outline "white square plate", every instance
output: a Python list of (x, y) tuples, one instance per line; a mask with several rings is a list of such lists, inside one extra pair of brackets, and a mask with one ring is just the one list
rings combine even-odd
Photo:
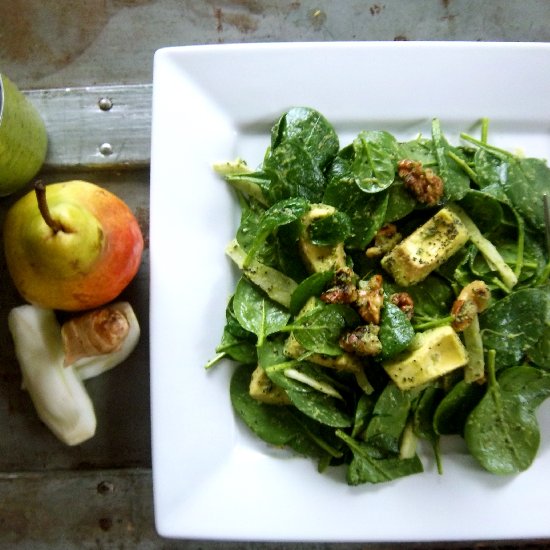
[(226, 302), (235, 282), (235, 272), (224, 254), (225, 245), (233, 237), (238, 221), (238, 208), (233, 195), (211, 169), (214, 162), (242, 157), (252, 165), (260, 163), (268, 143), (271, 124), (290, 106), (311, 106), (323, 113), (339, 132), (342, 146), (362, 129), (385, 129), (404, 139), (429, 130), (432, 117), (439, 117), (447, 137), (455, 143), (460, 130), (477, 133), (480, 117), (490, 117), (490, 142), (505, 147), (522, 147), (530, 156), (550, 157), (550, 44), (396, 43), (320, 43), (198, 46), (162, 49), (155, 54), (154, 70), (151, 181), (151, 359), (154, 496), (157, 530), (166, 537), (236, 540), (307, 541), (416, 541), (550, 537), (550, 406), (539, 409), (542, 438), (540, 452), (532, 468), (518, 476), (500, 478), (481, 471), (460, 445), (448, 444), (444, 456), (444, 475), (438, 475), (428, 454), (424, 457), (425, 473), (378, 486), (348, 487), (339, 468), (320, 476), (313, 462), (268, 447), (251, 436), (234, 416), (227, 393), (232, 366), (225, 362), (206, 372), (203, 365), (213, 355), (223, 327)]

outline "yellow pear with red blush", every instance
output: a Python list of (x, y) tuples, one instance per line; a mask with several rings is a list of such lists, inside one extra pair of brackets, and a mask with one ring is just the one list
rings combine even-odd
[(74, 180), (50, 185), (35, 184), (35, 189), (24, 196), (11, 206), (6, 215), (3, 232), (5, 257), (9, 273), (18, 291), (27, 302), (44, 308), (68, 311), (77, 311), (95, 308), (112, 301), (125, 289), (135, 276), (141, 263), (144, 241), (139, 225), (132, 211), (124, 201), (106, 189), (90, 182)]

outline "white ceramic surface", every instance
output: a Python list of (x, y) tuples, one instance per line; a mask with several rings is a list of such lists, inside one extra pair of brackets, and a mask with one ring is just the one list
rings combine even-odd
[(229, 404), (228, 387), (232, 366), (224, 361), (207, 373), (202, 366), (213, 354), (223, 329), (225, 304), (237, 276), (224, 254), (224, 246), (233, 237), (238, 221), (238, 208), (230, 191), (211, 169), (213, 162), (241, 157), (258, 165), (269, 142), (269, 129), (277, 117), (292, 105), (316, 107), (334, 124), (344, 145), (361, 129), (387, 129), (402, 139), (429, 132), (431, 118), (440, 117), (445, 134), (455, 144), (460, 130), (478, 134), (480, 117), (490, 117), (490, 142), (503, 147), (521, 147), (529, 156), (550, 157), (550, 44), (440, 43), (322, 43), (198, 46), (162, 49), (156, 53), (154, 68), (151, 180), (151, 383), (155, 517), (158, 532), (165, 537), (238, 540), (321, 541), (405, 541), (550, 537), (550, 408), (547, 402), (539, 411), (542, 439), (539, 455), (531, 469), (515, 477), (500, 478), (481, 471), (456, 440), (444, 442), (444, 475), (438, 475), (428, 452), (423, 455), (426, 473), (376, 486), (348, 487), (339, 468), (320, 476), (313, 462), (270, 448), (250, 435), (235, 417)]

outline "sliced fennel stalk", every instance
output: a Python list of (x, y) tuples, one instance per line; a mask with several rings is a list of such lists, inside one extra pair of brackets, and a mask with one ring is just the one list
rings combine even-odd
[(22, 373), (24, 389), (28, 391), (39, 417), (59, 439), (68, 445), (77, 445), (94, 436), (96, 428), (96, 418), (93, 404), (80, 378), (72, 368), (63, 367), (64, 354), (59, 325), (52, 310), (43, 309), (30, 305), (22, 305), (11, 310), (8, 317), (8, 325), (14, 341), (16, 354)]
[[(65, 364), (66, 352), (61, 329), (53, 310), (45, 309), (30, 305), (19, 306), (11, 310), (8, 316), (8, 325), (13, 338), (16, 356), (22, 373), (23, 387), (29, 394), (39, 417), (61, 441), (68, 445), (77, 445), (93, 437), (96, 430), (96, 418), (93, 403), (84, 387), (83, 380), (93, 377), (119, 364), (128, 357), (138, 343), (140, 332), (138, 321), (130, 305), (126, 302), (120, 302), (104, 307), (116, 310), (123, 314), (129, 325), (128, 331), (122, 342), (118, 343), (115, 349), (107, 353), (86, 355), (69, 365)], [(84, 314), (91, 315), (103, 308)]]

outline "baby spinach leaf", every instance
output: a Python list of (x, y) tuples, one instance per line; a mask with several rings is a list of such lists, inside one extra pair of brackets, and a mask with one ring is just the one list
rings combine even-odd
[(329, 283), (333, 280), (334, 274), (332, 270), (314, 273), (299, 283), (295, 290), (292, 292), (290, 303), (290, 311), (292, 315), (297, 315), (302, 308), (311, 297), (320, 295), (325, 289)]
[(499, 227), (504, 221), (504, 215), (502, 203), (494, 197), (482, 191), (470, 190), (459, 203), (462, 207), (474, 221), (479, 229), (484, 234), (488, 233)]
[(539, 367), (544, 369), (550, 372), (550, 321), (546, 320), (545, 326), (541, 335), (537, 343), (529, 350), (528, 355), (529, 360), (531, 361)]
[(316, 110), (306, 107), (293, 107), (280, 117), (271, 130), (271, 149), (274, 150), (283, 143), (290, 140), (301, 143), (316, 165), (323, 168), (328, 164), (337, 153), (339, 148), (339, 139), (333, 127), (323, 115)]
[(399, 353), (407, 348), (410, 344), (415, 334), (414, 330), (409, 320), (399, 307), (387, 300), (386, 300), (381, 315), (380, 330), (378, 336), (382, 345), (382, 351), (379, 356), (382, 359), (387, 359)]
[(443, 390), (435, 386), (429, 386), (423, 390), (414, 406), (413, 421), (413, 428), (416, 435), (428, 441), (435, 446), (439, 439), (439, 435), (434, 428), (433, 419), (435, 411), (442, 399), (443, 395)]
[(233, 305), (236, 318), (243, 328), (255, 334), (258, 338), (258, 345), (261, 345), (267, 336), (276, 332), (285, 326), (290, 317), (290, 313), (282, 306), (269, 299), (263, 292), (245, 278), (243, 276), (237, 284), (233, 300)]
[(423, 167), (428, 167), (437, 168), (437, 160), (435, 155), (432, 141), (428, 139), (420, 137), (410, 141), (399, 143), (398, 148), (398, 155), (399, 159), (407, 159), (417, 161), (422, 163)]
[(329, 246), (345, 242), (352, 231), (350, 218), (346, 213), (336, 210), (333, 215), (326, 216), (313, 221), (309, 228), (309, 236), (312, 243), (319, 246)]
[(367, 483), (377, 483), (390, 481), (402, 477), (423, 472), (423, 466), (417, 454), (413, 458), (401, 459), (397, 457), (381, 458), (377, 457), (370, 446), (366, 443), (354, 439), (341, 430), (337, 430), (336, 434), (347, 444), (353, 454), (353, 458), (348, 467), (347, 474), (347, 481), (349, 485), (357, 485)]
[(407, 421), (411, 407), (411, 400), (409, 394), (402, 391), (392, 383), (388, 383), (380, 395), (374, 408), (372, 417), (364, 434), (364, 439), (369, 446), (377, 451), (379, 458), (399, 454), (399, 442)]
[(291, 407), (265, 404), (252, 398), (249, 393), (249, 386), (254, 366), (244, 366), (240, 365), (235, 371), (231, 379), (230, 388), (230, 396), (232, 405), (236, 413), (253, 432), (261, 439), (269, 444), (281, 447), (287, 446), (302, 455), (317, 458), (325, 457), (327, 453), (316, 441), (325, 437), (318, 424), (310, 422), (308, 418), (295, 411)]
[(477, 176), (476, 181), (481, 188), (495, 185), (501, 185), (507, 178), (508, 163), (507, 159), (498, 156), (483, 148), (478, 148), (475, 153), (473, 166)]
[[(443, 317), (447, 316), (449, 312), (455, 296), (452, 288), (446, 280), (436, 274), (431, 274), (427, 278), (413, 286), (403, 289), (396, 287), (394, 291), (406, 290), (412, 298), (414, 303), (414, 319), (430, 320), (434, 318)], [(385, 284), (389, 289), (391, 287)]]
[(415, 435), (427, 441), (431, 444), (434, 455), (437, 465), (438, 472), (442, 474), (442, 467), (440, 449), (439, 445), (440, 437), (439, 433), (435, 430), (433, 421), (434, 413), (442, 397), (443, 390), (435, 386), (429, 386), (423, 390), (414, 406), (413, 421), (413, 430)]
[(314, 308), (297, 317), (293, 323), (285, 328), (292, 331), (296, 339), (306, 350), (333, 356), (337, 356), (342, 354), (342, 350), (338, 344), (341, 333), (347, 323), (341, 307), (337, 304), (325, 304), (319, 301)]
[(367, 193), (376, 193), (384, 190), (392, 184), (395, 178), (396, 168), (397, 142), (394, 136), (386, 132), (380, 131), (362, 131), (355, 139), (352, 145), (354, 153), (350, 168), (354, 179), (360, 190)]
[(535, 458), (540, 442), (540, 434), (537, 420), (534, 411), (537, 405), (550, 394), (550, 385), (541, 386), (540, 382), (545, 380), (547, 375), (542, 372), (540, 378), (527, 367), (517, 367), (522, 370), (511, 369), (502, 375), (503, 383), (497, 380), (495, 374), (494, 360), (488, 359), (488, 383), (486, 393), (479, 403), (469, 416), (465, 425), (464, 436), (470, 452), (484, 468), (493, 473), (503, 475), (521, 472), (528, 468)]
[(497, 364), (499, 368), (520, 364), (524, 358), (538, 342), (543, 334), (550, 304), (550, 291), (540, 287), (538, 288), (524, 288), (512, 293), (494, 304), (479, 316), (480, 325), (485, 349), (497, 349)]
[(446, 200), (451, 201), (455, 201), (460, 199), (467, 193), (470, 188), (470, 181), (469, 177), (461, 168), (457, 162), (450, 157), (448, 153), (453, 153), (458, 156), (461, 156), (459, 150), (449, 145), (442, 133), (439, 121), (435, 118), (432, 123), (432, 131), (433, 149), (438, 165), (438, 173), (444, 183), (444, 195)]
[(244, 263), (245, 268), (247, 266), (268, 237), (272, 233), (281, 226), (286, 225), (298, 219), (306, 213), (310, 208), (309, 204), (305, 199), (298, 197), (281, 200), (273, 205), (265, 211), (255, 220), (257, 224), (253, 230), (254, 236), (249, 245)]
[(411, 193), (405, 188), (402, 182), (397, 180), (388, 188), (388, 201), (384, 219), (384, 223), (396, 222), (409, 214), (417, 207), (418, 203)]
[[(343, 406), (342, 401), (324, 393), (318, 391), (307, 385), (286, 376), (283, 371), (274, 371), (268, 374), (276, 384), (284, 389), (293, 405), (304, 414), (322, 424), (333, 427), (342, 428), (352, 426), (352, 418)], [(324, 373), (322, 369), (311, 364), (305, 363), (295, 368), (309, 377), (328, 384), (332, 384), (332, 380)]]
[(443, 398), (438, 405), (433, 416), (433, 423), (436, 433), (442, 435), (449, 435), (453, 434), (462, 435), (464, 430), (465, 423), (468, 416), (483, 396), (485, 392), (484, 386), (476, 383), (468, 383), (463, 380), (459, 380)]
[(311, 157), (300, 142), (295, 140), (284, 141), (266, 157), (263, 163), (263, 170), (271, 180), (269, 186), (264, 192), (271, 205), (281, 200), (296, 197), (303, 198), (313, 203), (321, 201), (326, 183), (323, 171)]
[(352, 431), (351, 433), (351, 437), (356, 438), (363, 432), (371, 418), (374, 408), (376, 402), (374, 394), (368, 395), (366, 394), (362, 394), (359, 399), (356, 406)]
[(216, 350), (217, 353), (222, 353), (237, 362), (245, 364), (254, 364), (257, 362), (256, 343), (248, 340), (238, 338), (226, 328), (223, 333), (221, 341)]
[(362, 192), (356, 184), (354, 179), (346, 171), (345, 159), (337, 156), (328, 174), (328, 183), (323, 198), (323, 202), (333, 206), (339, 211), (343, 212), (349, 217), (351, 226), (351, 233), (346, 242), (349, 247), (353, 248), (362, 249), (367, 246), (384, 223), (386, 211), (388, 207), (388, 192), (371, 194)]
[(498, 382), (502, 392), (516, 395), (524, 405), (527, 408), (533, 411), (547, 398), (550, 396), (550, 373), (545, 372), (532, 366), (523, 365), (509, 368), (502, 372), (498, 377)]
[(550, 170), (544, 160), (532, 158), (518, 159), (514, 162), (510, 163), (508, 170), (507, 178), (504, 184), (504, 188), (507, 195), (514, 206), (525, 219), (535, 230), (544, 231), (545, 227), (543, 201), (543, 195), (550, 192)]

